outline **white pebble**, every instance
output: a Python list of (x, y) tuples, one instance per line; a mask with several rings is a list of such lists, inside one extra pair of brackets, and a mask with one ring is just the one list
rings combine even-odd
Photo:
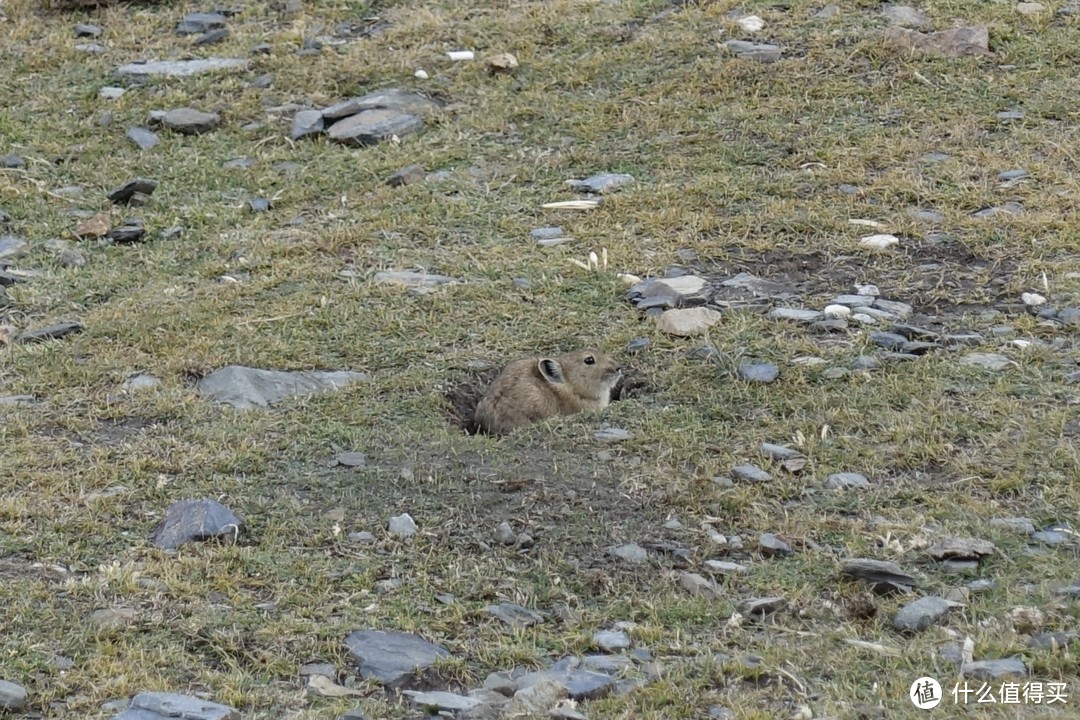
[(1022, 301), (1025, 305), (1032, 306), (1037, 306), (1045, 304), (1047, 302), (1047, 298), (1037, 293), (1023, 293), (1021, 296)]
[(852, 311), (849, 307), (835, 304), (832, 304), (825, 307), (823, 311), (826, 317), (833, 318), (846, 318), (852, 315)]
[(429, 75), (426, 71), (422, 69), (415, 70), (414, 77), (421, 79), (428, 79)]
[(451, 61), (464, 61), (473, 60), (475, 57), (474, 51), (451, 51), (447, 53), (447, 55)]
[(765, 23), (761, 18), (755, 15), (751, 15), (738, 19), (738, 24), (744, 31), (753, 33), (759, 31), (764, 28)]
[(899, 238), (890, 234), (876, 234), (863, 237), (860, 240), (860, 244), (867, 247), (871, 247), (877, 249), (884, 249), (896, 244), (899, 242)]

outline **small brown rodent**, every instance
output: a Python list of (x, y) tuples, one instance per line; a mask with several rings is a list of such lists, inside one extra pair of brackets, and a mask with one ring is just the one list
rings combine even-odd
[(588, 409), (601, 409), (609, 404), (612, 390), (619, 380), (622, 370), (611, 358), (596, 349), (589, 348), (553, 357), (531, 358), (515, 361), (505, 367), (486, 392), (476, 408), (475, 421), (478, 429), (489, 434), (506, 434), (519, 427), (559, 415), (569, 415)]

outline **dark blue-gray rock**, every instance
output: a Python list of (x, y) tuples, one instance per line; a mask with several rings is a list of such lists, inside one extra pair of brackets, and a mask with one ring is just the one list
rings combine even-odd
[(759, 548), (763, 555), (768, 557), (778, 555), (791, 555), (793, 551), (788, 543), (772, 533), (763, 533), (759, 538)]
[(153, 194), (157, 186), (157, 181), (146, 178), (138, 177), (126, 183), (121, 187), (108, 193), (107, 197), (109, 201), (115, 204), (125, 204), (129, 203), (135, 194), (138, 193), (148, 196)]
[(7, 169), (20, 169), (24, 168), (26, 163), (23, 158), (17, 155), (10, 154), (8, 155), (0, 156), (0, 167)]
[(766, 63), (776, 62), (782, 57), (782, 48), (776, 45), (738, 40), (729, 40), (722, 44), (737, 55), (738, 59), (751, 60)]
[(1042, 530), (1031, 533), (1030, 540), (1049, 546), (1055, 546), (1063, 544), (1068, 541), (1068, 537), (1065, 533), (1055, 530)]
[(351, 632), (344, 641), (353, 660), (357, 663), (360, 675), (366, 679), (373, 679), (390, 689), (403, 689), (416, 684), (422, 684), (430, 678), (432, 668), (439, 660), (451, 656), (446, 648), (429, 642), (414, 634), (370, 629)]
[(626, 350), (628, 354), (635, 354), (649, 348), (651, 344), (651, 340), (646, 337), (632, 339), (632, 340), (627, 343)]
[(218, 127), (220, 123), (220, 116), (216, 113), (203, 112), (190, 108), (176, 108), (166, 112), (161, 116), (160, 121), (163, 126), (175, 132), (183, 134), (202, 134), (210, 132)]
[(944, 336), (941, 340), (942, 344), (946, 347), (968, 347), (978, 345), (984, 342), (984, 338), (981, 334), (975, 333), (961, 333), (957, 334), (949, 334)]
[(1069, 647), (1077, 637), (1077, 633), (1061, 631), (1062, 632), (1052, 632), (1040, 633), (1031, 637), (1028, 641), (1027, 646), (1036, 649), (1044, 649), (1054, 651), (1058, 651), (1063, 650)]
[(908, 340), (902, 335), (890, 332), (871, 332), (868, 337), (871, 343), (887, 350), (899, 350)]
[(752, 598), (741, 601), (737, 604), (736, 608), (741, 615), (759, 619), (773, 613), (787, 605), (787, 601), (784, 597), (774, 596), (772, 597), (756, 598)]
[(349, 99), (326, 108), (322, 112), (325, 119), (329, 121), (355, 115), (364, 111), (379, 109), (394, 110), (405, 114), (422, 116), (439, 108), (438, 103), (422, 95), (398, 89), (388, 89)]
[(370, 379), (367, 374), (348, 371), (320, 372), (290, 372), (261, 369), (232, 365), (220, 369), (201, 379), (196, 386), (199, 392), (218, 402), (243, 410), (258, 408), (267, 408), (285, 399), (338, 390), (352, 383)]
[(631, 643), (630, 637), (624, 632), (620, 630), (605, 630), (595, 632), (593, 636), (593, 643), (602, 650), (609, 653), (614, 653), (629, 648)]
[(196, 38), (193, 43), (194, 46), (205, 46), (218, 43), (229, 37), (230, 33), (229, 29), (223, 27), (209, 30), (203, 33)]
[(967, 663), (962, 666), (961, 672), (964, 677), (968, 677), (985, 682), (989, 682), (1009, 677), (1024, 676), (1028, 675), (1028, 670), (1022, 659), (1017, 656), (1003, 659), (983, 660)]
[(497, 605), (493, 605), (486, 607), (487, 612), (511, 627), (527, 627), (545, 622), (542, 614), (514, 603), (502, 603)]
[(423, 166), (419, 164), (414, 163), (401, 168), (389, 176), (386, 181), (386, 184), (391, 187), (400, 187), (408, 185), (424, 180), (427, 174)]
[(323, 131), (325, 125), (322, 111), (310, 109), (298, 111), (294, 116), (290, 136), (294, 141), (304, 137), (317, 135)]
[(189, 35), (202, 33), (212, 29), (224, 27), (227, 17), (223, 14), (215, 12), (211, 13), (203, 12), (193, 12), (185, 16), (176, 28), (176, 35)]
[(574, 191), (596, 194), (605, 194), (633, 184), (636, 180), (633, 176), (626, 174), (617, 174), (606, 173), (591, 176), (581, 180), (571, 180), (566, 182)]
[(1063, 324), (1067, 326), (1076, 326), (1080, 325), (1080, 308), (1064, 308), (1057, 313), (1056, 319)]
[(102, 33), (102, 28), (93, 24), (77, 24), (74, 29), (74, 34), (76, 38), (91, 37), (99, 37)]
[(110, 229), (105, 235), (106, 238), (111, 240), (116, 243), (123, 244), (135, 243), (143, 239), (146, 232), (145, 228), (139, 220), (135, 219), (125, 219), (121, 224)]
[(648, 562), (649, 556), (647, 551), (636, 543), (630, 543), (613, 547), (608, 549), (609, 554), (631, 564), (642, 564)]
[(126, 710), (115, 716), (113, 720), (162, 720), (180, 718), (187, 720), (240, 720), (241, 716), (238, 710), (231, 707), (189, 696), (171, 693), (150, 692), (139, 694), (132, 698)]
[(23, 343), (33, 343), (44, 342), (49, 340), (60, 339), (69, 335), (79, 333), (83, 331), (84, 327), (81, 323), (75, 322), (67, 322), (26, 331), (18, 336), (18, 342)]
[(733, 479), (738, 481), (764, 483), (772, 480), (771, 474), (751, 464), (744, 464), (732, 468), (731, 472)]
[(824, 485), (828, 489), (843, 490), (869, 487), (870, 483), (864, 475), (854, 472), (842, 472), (829, 475), (826, 479)]
[(7, 234), (0, 236), (0, 259), (7, 259), (19, 257), (25, 254), (28, 248), (27, 242), (19, 236)]
[(842, 570), (844, 574), (864, 581), (883, 594), (887, 592), (904, 591), (918, 586), (917, 580), (912, 576), (901, 569), (896, 563), (862, 558), (854, 558), (843, 561)]
[(27, 692), (25, 688), (15, 683), (0, 679), (0, 711), (19, 712), (26, 706)]
[(375, 144), (395, 136), (400, 138), (419, 131), (423, 126), (423, 121), (418, 116), (391, 109), (375, 109), (364, 111), (335, 122), (329, 129), (327, 133), (330, 139), (343, 144), (355, 146), (362, 146)]
[(768, 384), (776, 380), (779, 374), (779, 367), (771, 363), (743, 363), (738, 366), (737, 373), (740, 379), (748, 382)]
[(248, 61), (243, 59), (229, 58), (209, 58), (202, 59), (167, 61), (158, 61), (142, 63), (132, 63), (122, 66), (115, 71), (118, 76), (135, 78), (156, 76), (171, 77), (188, 77), (213, 72), (229, 70), (239, 71), (246, 70), (248, 66)]
[(615, 689), (616, 681), (609, 675), (577, 667), (577, 658), (570, 658), (570, 662), (560, 661), (547, 670), (530, 673), (518, 679), (516, 685), (519, 691), (530, 688), (543, 681), (552, 681), (565, 688), (567, 695), (574, 700), (593, 700), (607, 696)]
[(266, 198), (259, 197), (261, 198), (252, 198), (247, 201), (247, 206), (250, 211), (254, 213), (264, 213), (269, 211), (271, 207), (270, 201)]
[(268, 43), (264, 42), (252, 46), (249, 51), (251, 55), (270, 55), (272, 51), (272, 46)]
[(900, 335), (908, 340), (913, 341), (919, 340), (929, 342), (935, 342), (941, 339), (940, 334), (934, 331), (916, 326), (902, 323), (895, 323), (889, 328), (890, 332)]
[(951, 603), (943, 598), (931, 596), (927, 596), (908, 603), (897, 612), (892, 621), (892, 626), (897, 630), (907, 632), (916, 632), (925, 630), (945, 617), (951, 608)]
[(244, 528), (244, 523), (227, 507), (211, 499), (189, 499), (178, 501), (169, 506), (163, 519), (154, 530), (151, 536), (152, 545), (165, 549), (177, 549), (185, 543), (219, 538), (228, 539), (235, 539)]
[(1021, 169), (1014, 169), (1001, 172), (997, 175), (997, 180), (1004, 182), (1017, 180), (1028, 176), (1028, 171)]
[(126, 136), (130, 140), (142, 150), (147, 150), (152, 148), (159, 144), (160, 140), (156, 134), (150, 129), (143, 127), (132, 127), (127, 131)]

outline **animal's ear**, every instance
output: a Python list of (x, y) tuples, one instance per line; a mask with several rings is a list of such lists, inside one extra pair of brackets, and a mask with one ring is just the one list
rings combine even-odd
[(551, 384), (560, 384), (565, 383), (565, 378), (561, 366), (556, 360), (549, 358), (541, 358), (538, 362), (538, 369), (542, 376)]

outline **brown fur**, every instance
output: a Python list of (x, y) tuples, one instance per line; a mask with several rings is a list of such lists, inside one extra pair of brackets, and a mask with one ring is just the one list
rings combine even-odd
[[(612, 359), (598, 350), (589, 348), (550, 358), (531, 358), (515, 361), (505, 367), (477, 405), (475, 419), (478, 429), (491, 434), (506, 434), (519, 427), (555, 416), (573, 414), (588, 409), (601, 409), (609, 404), (612, 390), (620, 378), (621, 370)], [(593, 359), (592, 363), (585, 362), (589, 358)]]

